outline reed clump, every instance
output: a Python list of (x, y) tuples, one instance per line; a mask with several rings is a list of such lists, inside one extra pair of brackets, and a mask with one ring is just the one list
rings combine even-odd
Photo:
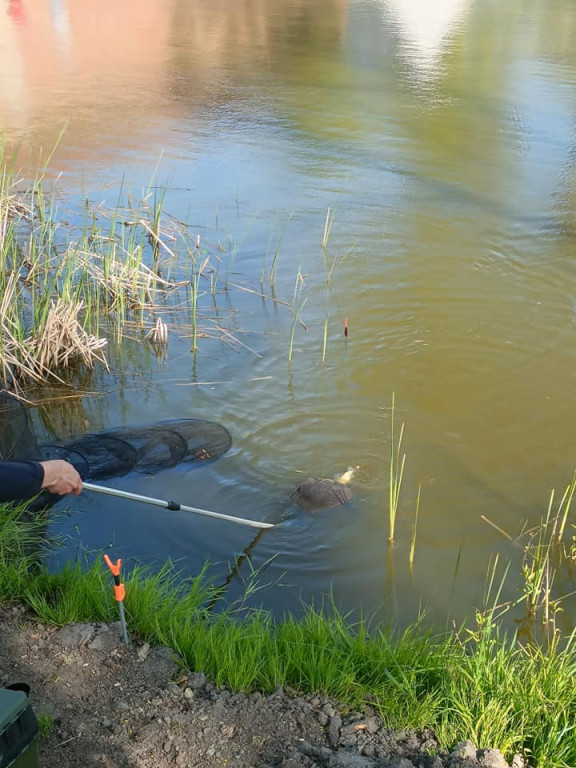
[(106, 345), (106, 340), (88, 333), (82, 325), (79, 318), (84, 306), (83, 302), (66, 302), (61, 298), (50, 301), (50, 307), (42, 322), (36, 329), (36, 335), (27, 339), (28, 370), (36, 374), (36, 378), (42, 378), (45, 371), (51, 372), (70, 367), (78, 358), (85, 366), (92, 368), (96, 359), (107, 365), (103, 350)]
[(517, 536), (512, 535), (486, 516), (481, 517), (511, 543), (512, 552), (520, 554), (522, 581), (522, 593), (516, 600), (503, 604), (502, 609), (518, 608), (522, 609), (521, 633), (528, 638), (543, 636), (548, 639), (555, 638), (558, 633), (557, 621), (563, 610), (563, 603), (576, 594), (575, 590), (565, 595), (559, 584), (562, 576), (565, 583), (573, 583), (574, 567), (576, 560), (576, 546), (575, 525), (570, 523), (573, 502), (576, 491), (576, 472), (557, 502), (554, 489), (551, 493), (546, 513), (536, 525), (523, 527)]
[[(139, 210), (132, 205), (108, 210), (85, 201), (85, 210), (68, 212), (66, 219), (60, 212), (54, 196), (46, 196), (43, 176), (38, 176), (31, 184), (23, 182), (0, 144), (0, 384), (5, 387), (24, 388), (30, 385), (63, 384), (73, 375), (99, 364), (107, 367), (106, 346), (112, 341), (119, 345), (127, 331), (136, 332), (144, 339), (166, 346), (169, 327), (176, 322), (181, 330), (191, 323), (196, 348), (196, 340), (201, 334), (199, 328), (203, 279), (210, 281), (212, 254), (200, 251), (199, 243), (185, 225), (163, 214), (163, 195), (156, 196), (153, 207), (149, 207), (145, 198)], [(157, 326), (159, 310), (163, 312), (162, 329)], [(193, 302), (188, 301), (192, 289)]]

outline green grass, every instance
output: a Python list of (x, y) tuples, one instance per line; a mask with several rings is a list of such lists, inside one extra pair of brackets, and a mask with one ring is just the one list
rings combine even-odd
[[(576, 765), (576, 640), (574, 635), (561, 641), (556, 633), (548, 644), (520, 643), (501, 629), (496, 608), (477, 615), (475, 622), (454, 632), (436, 633), (422, 619), (401, 632), (389, 627), (371, 627), (368, 621), (352, 622), (328, 599), (322, 608), (309, 607), (301, 618), (290, 616), (276, 622), (267, 611), (243, 610), (240, 621), (233, 611), (214, 613), (207, 609), (214, 592), (204, 570), (195, 578), (182, 579), (175, 565), (168, 563), (158, 574), (138, 567), (127, 575), (125, 604), (129, 630), (152, 643), (165, 644), (178, 651), (185, 665), (234, 690), (272, 692), (280, 685), (305, 693), (327, 694), (340, 700), (342, 707), (356, 709), (369, 700), (390, 728), (431, 728), (446, 749), (459, 740), (470, 739), (480, 747), (497, 747), (510, 758), (516, 751), (526, 754), (532, 765), (549, 768), (565, 768)], [(42, 524), (21, 518), (21, 509), (0, 508), (0, 600), (25, 602), (43, 622), (59, 625), (74, 621), (113, 621), (117, 619), (111, 576), (98, 557), (90, 567), (71, 566), (59, 573), (50, 573), (32, 553), (34, 544), (42, 544)], [(500, 588), (492, 575), (488, 592), (498, 604)]]
[(37, 719), (39, 730), (39, 735), (41, 739), (48, 739), (51, 735), (54, 725), (54, 718), (50, 715), (41, 713), (37, 715)]

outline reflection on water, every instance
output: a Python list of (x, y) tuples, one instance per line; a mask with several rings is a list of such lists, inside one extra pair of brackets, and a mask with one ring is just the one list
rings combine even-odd
[[(104, 384), (106, 398), (86, 398), (77, 412), (92, 429), (194, 415), (223, 422), (233, 432), (234, 448), (212, 467), (117, 480), (124, 488), (161, 497), (168, 492), (189, 505), (284, 522), (264, 535), (251, 552), (254, 568), (265, 563), (273, 583), (283, 574), (288, 585), (258, 596), (280, 610), (330, 590), (347, 606), (413, 616), (423, 603), (443, 618), (447, 611), (460, 616), (479, 602), (489, 555), (509, 552), (507, 542), (481, 520), (484, 513), (512, 535), (543, 512), (551, 486), (564, 487), (576, 462), (571, 418), (576, 380), (576, 277), (573, 258), (576, 221), (576, 17), (570, 0), (494, 3), (483, 0), (275, 0), (148, 0), (113, 2), (4, 0), (0, 6), (0, 126), (34, 157), (68, 126), (50, 166), (67, 190), (115, 204), (119, 180), (132, 192), (154, 177), (167, 184), (166, 207), (223, 250), (214, 310), (247, 346), (234, 348), (203, 338), (196, 360), (186, 334), (172, 333), (167, 358), (146, 368), (138, 344), (127, 345)], [(54, 529), (73, 533), (73, 546), (107, 547), (146, 561), (171, 555), (192, 570), (209, 557), (221, 582), (251, 540), (244, 531), (179, 514), (161, 514), (126, 503), (111, 504), (85, 495), (76, 502), (72, 517), (54, 523)], [(352, 464), (361, 466), (355, 503), (334, 513), (295, 516), (288, 507), (290, 490), (307, 474), (333, 476)], [(395, 551), (386, 549), (391, 392), (405, 425), (406, 473)], [(290, 305), (299, 266), (304, 276), (302, 326), (297, 323), (292, 366), (287, 363), (293, 314), (256, 293), (234, 291), (234, 283), (268, 294), (273, 262), (276, 296)], [(414, 575), (410, 581), (407, 556), (418, 483), (422, 496)], [(55, 432), (71, 429), (43, 412), (37, 428)], [(328, 206), (335, 216), (326, 253), (321, 246)], [(349, 318), (349, 338), (342, 337), (344, 318)], [(325, 327), (328, 354), (322, 366)]]
[(405, 40), (407, 59), (425, 73), (439, 69), (443, 55), (451, 37), (458, 31), (458, 27), (464, 18), (471, 0), (439, 0), (430, 5), (418, 0), (383, 0), (384, 8), (398, 24), (399, 32)]

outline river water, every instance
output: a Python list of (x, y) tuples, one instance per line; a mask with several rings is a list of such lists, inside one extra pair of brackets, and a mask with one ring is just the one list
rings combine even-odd
[[(259, 583), (250, 600), (280, 613), (331, 592), (345, 610), (410, 621), (425, 607), (436, 619), (463, 618), (481, 604), (489, 561), (496, 554), (514, 561), (504, 594), (517, 596), (519, 556), (482, 514), (513, 536), (545, 514), (551, 488), (563, 491), (576, 465), (573, 413), (576, 377), (576, 16), (572, 0), (273, 0), (99, 0), (1, 0), (0, 5), (0, 128), (16, 142), (27, 168), (65, 131), (48, 169), (72, 200), (81, 195), (114, 206), (120, 184), (137, 193), (154, 179), (167, 190), (164, 206), (208, 240), (226, 243), (228, 279), (291, 304), (298, 269), (305, 276), (291, 362), (289, 354), (293, 314), (283, 305), (244, 290), (221, 291), (217, 299), (222, 326), (243, 343), (203, 338), (195, 359), (188, 335), (173, 328), (166, 361), (159, 361), (139, 344), (126, 344), (97, 396), (85, 397), (36, 425), (57, 435), (72, 425), (89, 430), (189, 416), (216, 420), (229, 427), (235, 443), (228, 455), (213, 464), (109, 481), (121, 488), (241, 516), (283, 522), (259, 538), (230, 586), (230, 600)], [(252, 529), (86, 494), (53, 512), (52, 532), (69, 536), (54, 562), (100, 550), (147, 563), (173, 558), (186, 573), (195, 573), (207, 558), (218, 582), (253, 538)], [(340, 509), (298, 514), (288, 503), (289, 491), (307, 475), (329, 476), (359, 464), (354, 504)], [(393, 551), (387, 544), (391, 403), (394, 392), (397, 432), (404, 421), (405, 471)], [(407, 565), (418, 486), (422, 487), (413, 572)], [(322, 245), (328, 209), (332, 222), (326, 249)], [(278, 251), (273, 287), (266, 279)], [(558, 591), (572, 590), (568, 573)], [(325, 317), (329, 328), (323, 356)]]

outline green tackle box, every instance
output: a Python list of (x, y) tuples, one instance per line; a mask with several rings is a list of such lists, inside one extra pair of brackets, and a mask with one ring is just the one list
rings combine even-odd
[(0, 768), (38, 768), (36, 741), (39, 729), (37, 721), (26, 693), (21, 690), (12, 690), (0, 688)]

